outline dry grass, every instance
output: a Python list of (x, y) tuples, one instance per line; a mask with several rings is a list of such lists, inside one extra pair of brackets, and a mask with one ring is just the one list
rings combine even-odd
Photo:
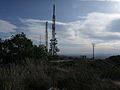
[(73, 62), (61, 63), (60, 65), (46, 62), (40, 61), (33, 61), (32, 59), (29, 59), (25, 60), (24, 64), (20, 64), (14, 65), (16, 64), (11, 64), (4, 66), (1, 65), (0, 70), (0, 90), (47, 90), (51, 87), (62, 88), (64, 88), (68, 90), (119, 90), (119, 88), (110, 80), (106, 79), (102, 80), (99, 76), (101, 75), (98, 75), (98, 71), (95, 69), (89, 67), (88, 63), (84, 62)]

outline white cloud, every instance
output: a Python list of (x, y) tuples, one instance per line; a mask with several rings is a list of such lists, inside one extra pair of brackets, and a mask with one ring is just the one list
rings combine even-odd
[[(97, 13), (91, 13), (87, 15), (85, 20), (83, 22), (80, 27), (80, 31), (81, 29), (83, 34), (84, 34), (89, 38), (93, 38), (93, 40), (99, 40), (106, 41), (106, 38), (108, 41), (110, 37), (116, 36), (116, 38), (120, 38), (120, 33), (118, 32), (116, 33), (115, 31), (114, 33), (110, 31), (108, 27), (109, 25), (113, 20), (120, 19), (120, 14), (111, 14)], [(113, 39), (115, 38), (111, 38), (111, 40)]]
[[(120, 34), (119, 30), (116, 31), (118, 32), (113, 32), (114, 30), (109, 29), (113, 26), (119, 26), (120, 25), (115, 25), (116, 22), (114, 23), (115, 20), (119, 20), (120, 18), (120, 14), (101, 13), (93, 12), (95, 13), (90, 13), (86, 16), (84, 16), (84, 20), (80, 20), (72, 22), (65, 23), (61, 22), (56, 22), (56, 31), (59, 44), (61, 46), (60, 48), (62, 52), (62, 53), (66, 53), (66, 51), (69, 53), (80, 53), (82, 50), (82, 53), (86, 53), (91, 52), (91, 43), (93, 43), (93, 42), (97, 44), (96, 46), (97, 52), (102, 53), (102, 52), (106, 52), (110, 50), (112, 54), (111, 48), (112, 50), (114, 45), (115, 46), (118, 47), (119, 44), (120, 46), (119, 38), (120, 40)], [(41, 20), (29, 19), (21, 19), (21, 20), (25, 25), (24, 29), (26, 29), (29, 33), (29, 37), (33, 39), (33, 40), (37, 40), (39, 41), (40, 34), (42, 35), (42, 39), (44, 43), (45, 31), (45, 24), (46, 20)], [(49, 23), (49, 40), (51, 37), (51, 21), (49, 20), (47, 20)], [(80, 46), (76, 47), (75, 45), (71, 46), (72, 44), (76, 44), (81, 46), (79, 47)], [(62, 46), (62, 45), (66, 45), (67, 46)], [(116, 28), (118, 29), (120, 27)], [(68, 49), (70, 50), (67, 50)]]
[[(50, 24), (48, 25), (49, 37), (49, 41), (51, 37), (51, 31), (52, 33), (51, 28), (51, 26), (50, 26), (52, 22), (53, 21), (47, 20), (43, 20), (29, 19), (20, 19), (20, 20), (25, 26), (24, 25), (23, 29), (29, 32), (28, 34), (27, 32), (28, 37), (29, 37), (33, 40), (40, 41), (40, 37), (41, 35), (41, 40), (44, 44), (45, 40), (45, 27), (46, 29), (45, 25), (46, 21)], [(68, 24), (60, 22), (56, 22), (57, 26), (60, 26), (60, 28), (65, 28), (62, 26), (66, 26)], [(61, 35), (62, 37), (62, 34)]]
[(4, 20), (0, 20), (0, 32), (4, 33), (15, 32), (16, 32), (17, 26), (14, 25), (9, 22)]
[(40, 36), (43, 43), (43, 40), (44, 36), (45, 38), (45, 20), (41, 20), (29, 19), (20, 19), (20, 20), (25, 26), (22, 28), (27, 32), (27, 36), (33, 40), (40, 41)]

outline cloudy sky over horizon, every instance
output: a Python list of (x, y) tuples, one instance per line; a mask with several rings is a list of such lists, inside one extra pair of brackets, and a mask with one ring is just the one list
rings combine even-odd
[(92, 43), (95, 43), (96, 45), (95, 49), (97, 54), (119, 54), (120, 52), (120, 0), (68, 0), (18, 0), (10, 0), (12, 1), (6, 0), (0, 0), (1, 1), (0, 6), (0, 37), (3, 38), (9, 38), (11, 35), (23, 32), (31, 39), (35, 42), (34, 43), (38, 44), (40, 40), (40, 36), (41, 36), (41, 40), (44, 44), (45, 32), (45, 22), (48, 21), (49, 23), (49, 28), (48, 26), (49, 34), (49, 40), (51, 37), (51, 25), (52, 9), (52, 5), (56, 3), (56, 19), (57, 17), (56, 26), (56, 30), (60, 51), (61, 49), (60, 54), (68, 54), (66, 55), (72, 54), (76, 55), (83, 54), (91, 54), (92, 50)]

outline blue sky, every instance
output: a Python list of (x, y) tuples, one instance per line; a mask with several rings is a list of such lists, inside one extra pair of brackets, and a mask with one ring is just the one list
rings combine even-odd
[(34, 43), (38, 44), (40, 40), (40, 36), (41, 36), (41, 40), (44, 45), (45, 29), (45, 21), (49, 21), (49, 40), (51, 37), (51, 25), (52, 9), (52, 5), (55, 4), (56, 6), (56, 20), (57, 18), (56, 27), (56, 31), (60, 50), (61, 50), (59, 54), (72, 54), (77, 55), (82, 54), (91, 54), (92, 50), (92, 43), (96, 44), (95, 50), (97, 54), (112, 54), (112, 55), (120, 53), (120, 46), (119, 48), (120, 42), (120, 1), (118, 0), (101, 0), (103, 1), (95, 0), (87, 0), (89, 1), (83, 0), (0, 0), (0, 37), (4, 39), (9, 37), (13, 34), (19, 33), (22, 32), (26, 33), (27, 36), (34, 41)]

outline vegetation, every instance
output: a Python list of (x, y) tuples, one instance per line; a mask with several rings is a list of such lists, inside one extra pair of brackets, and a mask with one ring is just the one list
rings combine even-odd
[(32, 41), (26, 37), (27, 36), (23, 33), (19, 34), (18, 34), (14, 36), (13, 36), (9, 39), (7, 39), (3, 41), (0, 39), (0, 56), (1, 54), (0, 59), (2, 60), (1, 62), (6, 64), (7, 63), (19, 63), (26, 58), (41, 59), (45, 59), (47, 58), (47, 54), (45, 46), (41, 45), (37, 46), (38, 45), (33, 45)]
[[(113, 82), (120, 79), (120, 56), (114, 56), (110, 57), (105, 60), (97, 60), (93, 61), (89, 60), (82, 60), (76, 59), (78, 60), (72, 60), (72, 59), (65, 62), (53, 62), (49, 61), (49, 57), (51, 60), (54, 57), (48, 56), (50, 54), (46, 52), (46, 50), (45, 46), (41, 45), (33, 45), (32, 41), (26, 37), (27, 36), (23, 33), (10, 37), (12, 38), (5, 40), (4, 41), (0, 40), (0, 55), (1, 60), (0, 67), (0, 90), (47, 90), (52, 87), (59, 88), (60, 90), (64, 89), (65, 90), (120, 90), (120, 87)], [(58, 59), (64, 59), (64, 57), (55, 57)]]

